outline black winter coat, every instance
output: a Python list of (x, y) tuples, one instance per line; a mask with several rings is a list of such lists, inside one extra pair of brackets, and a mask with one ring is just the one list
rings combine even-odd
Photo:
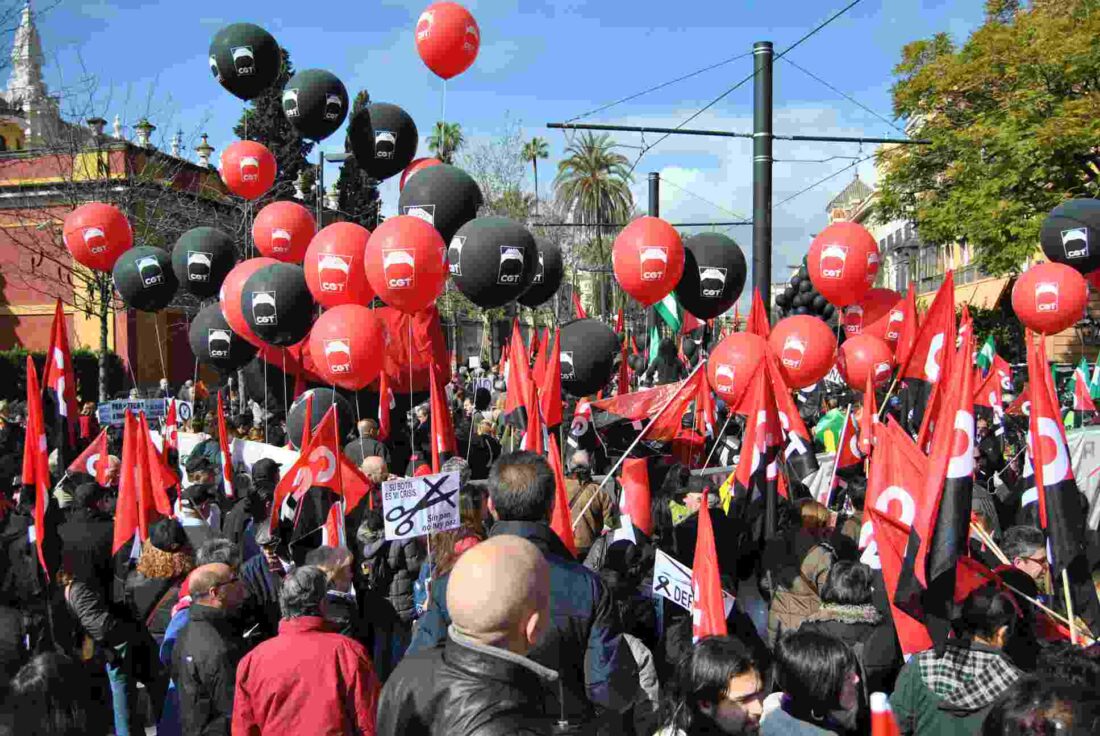
[(385, 540), (380, 529), (373, 540), (363, 546), (363, 562), (369, 566), (370, 572), (367, 578), (372, 590), (386, 596), (403, 623), (410, 623), (414, 618), (415, 611), (413, 589), (426, 555), (418, 542), (414, 539), (391, 541)]
[[(496, 521), (489, 536), (512, 535), (523, 537), (539, 548), (550, 567), (551, 625), (529, 656), (532, 660), (560, 674), (563, 703), (558, 698), (558, 691), (548, 693), (543, 712), (549, 716), (562, 711), (575, 720), (592, 719), (593, 704), (621, 713), (633, 703), (639, 686), (636, 663), (623, 636), (610, 593), (599, 576), (576, 561), (547, 524), (532, 522)], [(433, 582), (430, 602), (410, 646), (410, 652), (426, 649), (445, 641), (450, 620), (446, 604), (446, 594), (449, 576), (443, 576)]]
[(113, 543), (113, 520), (108, 516), (96, 513), (86, 509), (73, 509), (67, 520), (58, 527), (62, 553), (70, 559), (74, 578), (98, 587), (100, 593), (106, 598), (111, 593), (114, 576), (114, 567), (112, 551)]
[(171, 611), (179, 599), (179, 590), (186, 576), (175, 578), (149, 578), (135, 570), (130, 573), (125, 582), (125, 596), (128, 609), (135, 622), (148, 629), (158, 645), (163, 642), (165, 633), (171, 618)]
[(279, 600), (279, 592), (282, 580), (270, 571), (266, 558), (261, 554), (251, 558), (242, 565), (240, 575), (249, 593), (245, 606), (244, 617), (246, 630), (258, 625), (256, 636), (261, 640), (276, 636), (281, 615)]
[(185, 736), (229, 736), (231, 727), (236, 668), (244, 653), (241, 639), (235, 635), (227, 615), (223, 610), (194, 603), (189, 610), (189, 622), (182, 630), (173, 649), (171, 671), (178, 692), (181, 733)]
[(403, 625), (389, 600), (375, 591), (363, 591), (354, 597), (332, 590), (327, 593), (328, 608), (325, 617), (340, 633), (361, 643), (369, 653), (377, 676), (382, 683), (386, 682), (396, 665), (395, 639), (403, 637)]
[(824, 604), (821, 609), (808, 617), (800, 626), (799, 631), (812, 631), (833, 636), (848, 645), (856, 655), (863, 670), (861, 678), (867, 693), (892, 691), (894, 682), (903, 662), (894, 643), (893, 623), (883, 619), (873, 605), (844, 605)]
[(443, 736), (505, 736), (550, 733), (553, 720), (543, 715), (544, 691), (554, 685), (558, 674), (527, 658), (504, 650), (480, 644), (457, 632), (451, 627), (445, 644), (405, 656), (382, 691), (378, 709), (377, 736), (396, 736), (408, 734), (427, 734)]

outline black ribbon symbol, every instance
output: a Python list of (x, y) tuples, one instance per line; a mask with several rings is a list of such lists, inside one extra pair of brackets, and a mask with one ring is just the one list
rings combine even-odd
[(672, 597), (672, 593), (669, 587), (670, 581), (668, 577), (664, 575), (657, 575), (657, 581), (656, 592), (663, 592), (667, 597)]
[(427, 479), (423, 480), (429, 487), (428, 492), (413, 506), (407, 510), (402, 506), (393, 507), (386, 515), (386, 520), (392, 522), (400, 522), (395, 528), (395, 533), (401, 537), (407, 534), (414, 528), (414, 518), (420, 511), (429, 509), (441, 503), (448, 503), (452, 508), (456, 507), (453, 497), (458, 493), (458, 487), (449, 492), (444, 492), (441, 487), (451, 476), (442, 476), (437, 482)]

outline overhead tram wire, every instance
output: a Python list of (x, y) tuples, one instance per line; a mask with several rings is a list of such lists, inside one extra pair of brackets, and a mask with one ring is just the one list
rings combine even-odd
[[(742, 219), (739, 223), (725, 225), (724, 230), (728, 230), (739, 225), (747, 225), (751, 224), (751, 218), (744, 214), (727, 208), (674, 182), (662, 176), (660, 181), (664, 184), (667, 184), (717, 209), (722, 212)], [(695, 226), (694, 222), (680, 225), (683, 226)], [(722, 223), (710, 223), (716, 227), (722, 225)], [(701, 224), (698, 226), (704, 226), (707, 224)]]
[(870, 154), (847, 165), (816, 181), (812, 184), (793, 194), (773, 205), (773, 210), (810, 191), (822, 184), (874, 157), (875, 154)]
[(895, 130), (905, 135), (907, 134), (905, 130), (897, 125), (894, 121), (887, 118), (848, 94), (834, 86), (814, 73), (788, 58), (783, 58), (784, 61), (832, 91), (871, 115), (877, 118)]

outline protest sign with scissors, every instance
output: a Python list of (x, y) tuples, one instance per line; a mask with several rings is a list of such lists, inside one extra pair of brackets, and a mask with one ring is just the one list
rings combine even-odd
[(454, 528), (460, 526), (459, 505), (459, 475), (453, 472), (382, 482), (382, 499), (386, 540), (404, 539)]

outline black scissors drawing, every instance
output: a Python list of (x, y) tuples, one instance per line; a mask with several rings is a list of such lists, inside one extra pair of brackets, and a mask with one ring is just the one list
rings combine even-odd
[(408, 510), (403, 506), (395, 506), (386, 513), (386, 520), (391, 522), (399, 522), (394, 530), (397, 535), (403, 536), (409, 533), (415, 526), (414, 518), (419, 512), (433, 507), (441, 503), (446, 503), (455, 508), (456, 504), (453, 498), (458, 492), (458, 487), (449, 492), (444, 492), (441, 488), (450, 478), (450, 476), (444, 476), (435, 481), (424, 479), (430, 490), (413, 506)]

